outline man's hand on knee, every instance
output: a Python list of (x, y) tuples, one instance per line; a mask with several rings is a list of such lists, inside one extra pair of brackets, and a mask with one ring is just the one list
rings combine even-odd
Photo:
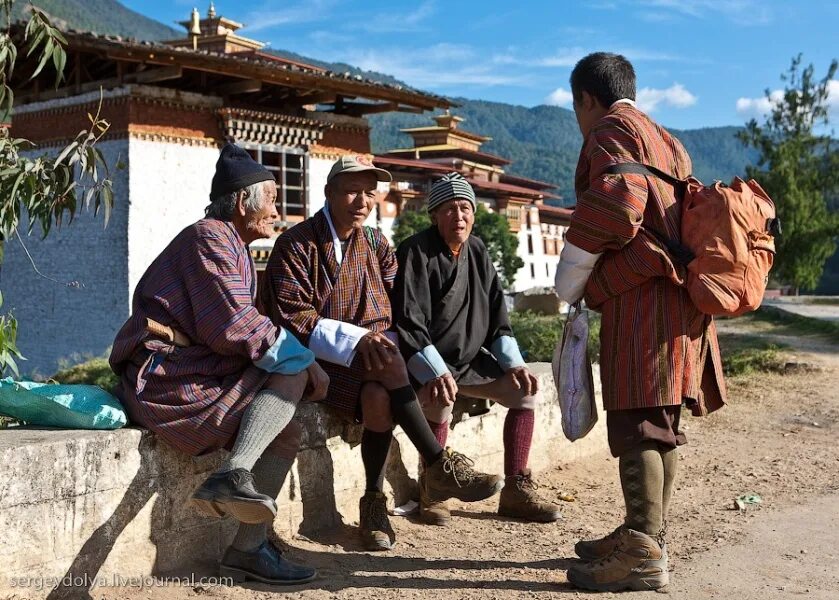
[(396, 344), (381, 333), (370, 332), (361, 339), (356, 346), (356, 351), (361, 355), (364, 366), (367, 371), (378, 370), (382, 370), (393, 361), (395, 355), (399, 352)]
[(538, 379), (531, 373), (527, 367), (522, 366), (518, 367), (514, 367), (507, 372), (507, 376), (511, 378), (514, 389), (523, 390), (527, 396), (535, 395), (538, 391)]
[(430, 381), (427, 385), (431, 386), (429, 395), (428, 397), (431, 403), (446, 406), (454, 404), (458, 390), (457, 384), (450, 372), (445, 374)]
[(329, 384), (329, 378), (325, 371), (320, 366), (317, 362), (313, 362), (307, 369), (306, 372), (308, 379), (304, 393), (303, 398), (308, 401), (315, 402), (323, 400), (326, 396)]

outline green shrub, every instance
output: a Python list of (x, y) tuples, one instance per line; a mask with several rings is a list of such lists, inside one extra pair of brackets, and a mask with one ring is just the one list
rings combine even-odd
[(110, 367), (107, 359), (101, 357), (88, 360), (82, 363), (61, 370), (53, 375), (50, 379), (63, 384), (87, 384), (96, 385), (104, 389), (109, 392), (113, 393), (119, 380)]
[[(555, 348), (562, 335), (564, 323), (564, 315), (541, 315), (531, 311), (512, 311), (510, 315), (511, 323), (514, 333), (524, 357), (529, 362), (551, 362)], [(589, 310), (589, 354), (593, 362), (599, 362), (600, 315)]]
[(785, 362), (782, 356), (780, 347), (769, 342), (760, 347), (743, 348), (733, 352), (723, 354), (723, 370), (726, 376), (737, 376), (760, 372), (774, 372), (778, 373), (784, 371)]

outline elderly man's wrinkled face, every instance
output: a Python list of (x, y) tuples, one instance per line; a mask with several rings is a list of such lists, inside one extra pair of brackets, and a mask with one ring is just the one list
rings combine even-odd
[(474, 211), (471, 203), (468, 199), (455, 198), (442, 204), (431, 213), (432, 222), (436, 225), (439, 232), (444, 241), (451, 247), (458, 247), (465, 243), (471, 233), (474, 223)]
[(353, 228), (360, 228), (368, 217), (374, 206), (376, 198), (377, 178), (374, 173), (366, 171), (355, 173), (345, 173), (337, 176), (324, 188), (333, 224), (339, 236), (343, 239), (352, 232)]
[(269, 238), (274, 235), (274, 224), (279, 218), (275, 204), (277, 195), (276, 186), (273, 181), (262, 182), (262, 200), (259, 210), (250, 210), (243, 206), (241, 198), (237, 204), (237, 212), (241, 213), (244, 231), (243, 240), (247, 244), (258, 239)]

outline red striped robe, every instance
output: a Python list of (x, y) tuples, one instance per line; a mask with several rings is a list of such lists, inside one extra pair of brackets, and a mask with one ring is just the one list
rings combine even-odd
[[(204, 218), (183, 230), (153, 262), (138, 283), (133, 299), (132, 315), (117, 334), (110, 357), (111, 368), (121, 377), (121, 399), (132, 421), (146, 427), (183, 452), (195, 455), (230, 446), (237, 432), (242, 413), (270, 375), (253, 365), (277, 339), (277, 328), (256, 309), (254, 268), (248, 249), (230, 222)], [(194, 344), (184, 349), (147, 336), (145, 329), (147, 317), (182, 331)]]
[(648, 226), (677, 240), (681, 219), (672, 186), (658, 179), (641, 175), (601, 175), (610, 164), (640, 161), (682, 178), (691, 174), (691, 160), (679, 141), (629, 103), (617, 103), (595, 124), (582, 147), (575, 178), (577, 204), (567, 235), (567, 241), (586, 251), (603, 254), (587, 284), (585, 298), (588, 305), (602, 313), (601, 348), (601, 377), (606, 411), (674, 405), (686, 402), (698, 416), (716, 409), (723, 405), (726, 396), (716, 331), (712, 318), (696, 310), (683, 286), (684, 268), (674, 266), (667, 254), (643, 226)]
[[(292, 228), (278, 237), (269, 259), (261, 292), (260, 305), (276, 324), (290, 330), (306, 347), (320, 317), (346, 322), (377, 332), (389, 330), (392, 322), (390, 295), (397, 270), (395, 254), (382, 232), (372, 229), (373, 243), (367, 239), (363, 229), (354, 229), (341, 265), (337, 263), (332, 235), (325, 215), (322, 209), (312, 217)], [(356, 355), (350, 368), (322, 360), (318, 361), (331, 378), (325, 403), (335, 409), (347, 420), (355, 419), (364, 369), (360, 356)]]

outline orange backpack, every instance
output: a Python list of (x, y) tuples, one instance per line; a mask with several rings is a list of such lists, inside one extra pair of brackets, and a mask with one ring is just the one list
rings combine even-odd
[(775, 255), (774, 235), (779, 234), (781, 230), (774, 203), (755, 180), (746, 181), (736, 177), (729, 186), (719, 181), (707, 187), (692, 176), (684, 180), (676, 178), (654, 167), (637, 163), (618, 163), (606, 169), (605, 174), (641, 174), (659, 178), (674, 186), (681, 205), (681, 241), (671, 240), (645, 226), (668, 250), (673, 259), (687, 268), (686, 288), (695, 306), (703, 313), (721, 316), (735, 316), (757, 309), (761, 304)]

